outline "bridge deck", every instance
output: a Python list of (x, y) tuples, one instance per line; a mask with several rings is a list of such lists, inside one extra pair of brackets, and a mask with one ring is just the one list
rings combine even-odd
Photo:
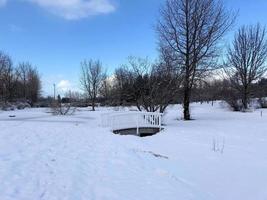
[(153, 135), (161, 131), (162, 115), (161, 113), (139, 112), (130, 112), (118, 113), (114, 112), (116, 113), (108, 113), (102, 116), (102, 126), (106, 127), (110, 127), (113, 132), (117, 134), (128, 135), (137, 135), (142, 136)]

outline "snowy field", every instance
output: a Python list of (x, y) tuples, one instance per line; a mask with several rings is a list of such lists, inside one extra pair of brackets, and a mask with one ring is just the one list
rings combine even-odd
[[(252, 113), (236, 113), (228, 111), (217, 104), (213, 107), (207, 104), (193, 104), (192, 111), (195, 120), (187, 122), (178, 120), (181, 116), (181, 108), (177, 106), (169, 108), (164, 118), (165, 130), (156, 136), (143, 138), (132, 136), (123, 136), (115, 135), (106, 128), (100, 128), (100, 115), (108, 110), (102, 109), (94, 113), (83, 110), (77, 111), (74, 116), (52, 116), (43, 109), (32, 109), (20, 111), (0, 112), (0, 200), (157, 200), (267, 200), (267, 110), (263, 110), (263, 116), (261, 117), (261, 110), (257, 110)], [(16, 118), (10, 118), (9, 115), (16, 115)]]

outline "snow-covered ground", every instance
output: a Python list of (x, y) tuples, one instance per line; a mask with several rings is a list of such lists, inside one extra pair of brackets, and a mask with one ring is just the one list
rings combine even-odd
[[(257, 110), (252, 113), (234, 113), (222, 108), (218, 103), (213, 107), (207, 104), (194, 104), (192, 108), (193, 115), (196, 120), (186, 122), (176, 120), (181, 117), (181, 106), (174, 106), (169, 108), (164, 118), (165, 130), (156, 136), (143, 138), (132, 136), (123, 136), (115, 135), (106, 128), (100, 128), (100, 117), (107, 109), (95, 112), (80, 110), (73, 116), (52, 116), (43, 109), (32, 109), (20, 111), (0, 112), (0, 200), (126, 200), (188, 200), (267, 200), (267, 110)], [(10, 119), (9, 115), (17, 115)]]

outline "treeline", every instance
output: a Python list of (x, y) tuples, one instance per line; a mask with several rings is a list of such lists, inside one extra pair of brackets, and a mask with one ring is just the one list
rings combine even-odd
[[(198, 86), (193, 89), (192, 100), (194, 102), (207, 102), (212, 104), (216, 101), (221, 100), (225, 101), (231, 108), (234, 111), (245, 111), (242, 99), (243, 99), (243, 94), (232, 85), (229, 79), (215, 79), (217, 80), (208, 81)], [(251, 107), (254, 106), (263, 108), (267, 108), (267, 78), (262, 78), (256, 82), (250, 85), (250, 92), (248, 98), (247, 107)]]
[(146, 59), (130, 58), (128, 63), (116, 69), (114, 74), (107, 78), (100, 61), (85, 61), (82, 66), (82, 85), (87, 96), (92, 102), (93, 108), (97, 98), (109, 105), (136, 105), (139, 110), (154, 111), (164, 111), (169, 104), (176, 103), (183, 103), (183, 115), (185, 120), (191, 120), (190, 103), (196, 101), (204, 101), (225, 100), (234, 111), (247, 111), (250, 107), (252, 98), (258, 98), (260, 105), (264, 106), (266, 93), (266, 71), (267, 47), (266, 28), (259, 24), (240, 27), (236, 33), (231, 45), (223, 44), (222, 39), (232, 28), (237, 17), (236, 13), (227, 10), (222, 0), (167, 0), (160, 10), (160, 16), (157, 23), (156, 30), (158, 37), (159, 60), (151, 63)]
[[(164, 112), (167, 107), (172, 104), (183, 104), (183, 89), (182, 85), (183, 77), (179, 73), (176, 68), (169, 67), (164, 61), (154, 63), (145, 58), (130, 57), (127, 63), (116, 69), (113, 75), (108, 77), (100, 61), (96, 61), (97, 65), (90, 65), (91, 70), (85, 70), (87, 71), (83, 76), (81, 80), (88, 102), (100, 103), (105, 106), (135, 106), (140, 110), (151, 112), (159, 111), (160, 112)], [(192, 87), (191, 99), (190, 102), (207, 102), (213, 105), (215, 101), (223, 100), (235, 111), (241, 111), (244, 109), (242, 101), (243, 95), (243, 91), (236, 88), (236, 84), (232, 84), (231, 80), (217, 71), (216, 74), (212, 74), (196, 82)], [(256, 102), (251, 102), (252, 99), (256, 99), (259, 107), (267, 107), (267, 78), (261, 78), (257, 81), (252, 83), (249, 87), (249, 93), (247, 105), (249, 105)], [(64, 96), (81, 101), (85, 97), (81, 95), (69, 92)], [(91, 73), (96, 66), (98, 69), (98, 73)], [(95, 79), (100, 80), (97, 82), (91, 81), (91, 79)], [(87, 84), (84, 83), (85, 77), (86, 75)], [(95, 63), (91, 59), (90, 63)], [(95, 83), (91, 85), (91, 87), (89, 83)], [(238, 87), (242, 87), (241, 83)], [(94, 101), (92, 101), (92, 97), (94, 97)]]
[(135, 105), (140, 111), (143, 110), (150, 112), (158, 111), (163, 112), (169, 104), (176, 103), (181, 83), (181, 79), (176, 69), (165, 64), (164, 61), (151, 63), (147, 58), (142, 58), (130, 57), (128, 63), (127, 63), (116, 69), (113, 76), (102, 80), (99, 90), (99, 96), (104, 104), (116, 106)]
[[(259, 24), (253, 25), (243, 25), (236, 32), (233, 40), (230, 45), (223, 43), (223, 38), (232, 29), (237, 17), (236, 13), (227, 10), (222, 0), (166, 0), (165, 4), (160, 8), (159, 18), (157, 21), (156, 32), (158, 36), (158, 46), (159, 56), (155, 62), (145, 58), (130, 57), (127, 63), (118, 67), (112, 75), (108, 75), (100, 60), (86, 60), (81, 63), (81, 75), (80, 82), (85, 95), (70, 92), (59, 102), (66, 102), (70, 99), (82, 104), (91, 104), (94, 111), (97, 103), (113, 106), (124, 106), (135, 105), (139, 110), (164, 112), (170, 104), (179, 103), (183, 104), (183, 115), (185, 120), (191, 120), (190, 103), (197, 101), (202, 102), (207, 101), (224, 100), (234, 111), (247, 111), (250, 107), (253, 99), (257, 99), (259, 106), (266, 107), (266, 96), (267, 48), (267, 39), (265, 27)], [(4, 102), (20, 99), (28, 100), (32, 103), (36, 102), (40, 94), (40, 78), (37, 70), (27, 62), (14, 66), (9, 56), (0, 53), (0, 98)], [(51, 97), (49, 101), (56, 100)]]
[(36, 68), (28, 62), (24, 62), (17, 64), (19, 65), (14, 65), (11, 57), (4, 53), (0, 51), (0, 103), (5, 104), (15, 102), (26, 102), (32, 105), (37, 102), (40, 96), (41, 92), (41, 83), (40, 76)]

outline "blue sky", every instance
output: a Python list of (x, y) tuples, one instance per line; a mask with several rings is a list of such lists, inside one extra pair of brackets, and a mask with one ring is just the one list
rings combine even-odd
[[(79, 89), (79, 84), (80, 62), (84, 59), (100, 59), (105, 67), (111, 72), (122, 63), (124, 63), (129, 55), (142, 56), (147, 56), (153, 59), (157, 57), (157, 40), (155, 32), (153, 28), (157, 20), (159, 6), (164, 3), (164, 0), (0, 0), (0, 50), (8, 53), (17, 64), (20, 61), (29, 61), (37, 66), (42, 76), (43, 90), (43, 95), (52, 94), (52, 86), (55, 82), (58, 86), (58, 91), (69, 89)], [(260, 23), (267, 25), (267, 0), (225, 0), (227, 7), (234, 10), (239, 10), (239, 14), (235, 29), (243, 24)], [(226, 40), (230, 40), (232, 34), (230, 33)]]

